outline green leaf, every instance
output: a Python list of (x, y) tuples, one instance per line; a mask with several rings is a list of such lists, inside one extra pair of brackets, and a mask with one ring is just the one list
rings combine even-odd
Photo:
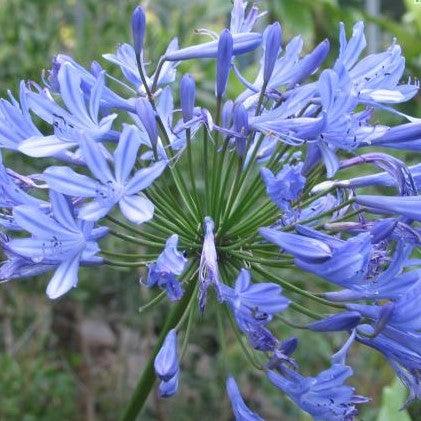
[(401, 382), (396, 378), (394, 382), (389, 386), (384, 387), (383, 391), (382, 400), (382, 404), (376, 421), (395, 421), (399, 418), (399, 421), (411, 421), (411, 418), (406, 410), (400, 410), (406, 398), (407, 393), (405, 388)]

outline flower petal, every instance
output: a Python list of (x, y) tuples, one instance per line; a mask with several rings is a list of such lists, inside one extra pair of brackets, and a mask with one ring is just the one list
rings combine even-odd
[(53, 156), (59, 153), (77, 145), (75, 142), (71, 142), (63, 141), (54, 135), (49, 136), (34, 136), (29, 138), (25, 140), (19, 145), (18, 150), (23, 153), (29, 156), (34, 157), (46, 157)]
[(78, 271), (80, 263), (80, 254), (78, 253), (72, 257), (66, 260), (59, 265), (48, 285), (46, 292), (50, 299), (54, 299), (58, 298), (63, 295), (67, 292), (72, 288), (76, 286), (78, 281)]
[(119, 203), (120, 209), (124, 216), (130, 221), (136, 224), (140, 224), (149, 220), (153, 217), (154, 210), (154, 206), (152, 202), (143, 194), (136, 195), (126, 196), (121, 199)]
[(96, 192), (98, 188), (98, 183), (94, 180), (86, 176), (77, 173), (68, 167), (53, 166), (46, 169), (43, 174), (43, 178), (50, 188), (58, 192), (72, 196), (79, 197), (77, 196), (86, 197), (95, 197), (97, 193)]
[(94, 200), (90, 202), (83, 205), (80, 209), (78, 215), (79, 218), (88, 221), (96, 221), (104, 217), (111, 209), (115, 203), (106, 202), (104, 201)]
[(118, 145), (114, 152), (115, 172), (115, 176), (117, 181), (121, 182), (125, 182), (131, 171), (135, 163), (137, 157), (137, 153), (140, 145), (140, 142), (137, 135), (137, 132), (134, 127), (135, 126), (125, 125), (120, 137)]
[(153, 181), (161, 175), (165, 168), (167, 164), (165, 161), (160, 161), (153, 164), (147, 168), (139, 169), (134, 175), (128, 182), (126, 186), (126, 191), (128, 195), (132, 195), (137, 193), (142, 190), (150, 186)]

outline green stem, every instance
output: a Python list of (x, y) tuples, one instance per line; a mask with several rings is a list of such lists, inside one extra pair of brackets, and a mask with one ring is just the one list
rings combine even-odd
[(178, 321), (182, 318), (189, 304), (190, 300), (194, 299), (195, 282), (189, 282), (183, 297), (171, 310), (167, 318), (156, 343), (154, 347), (151, 355), (143, 371), (135, 390), (125, 411), (121, 418), (121, 421), (135, 421), (138, 415), (142, 409), (151, 391), (156, 379), (154, 368), (154, 360), (160, 349), (168, 332), (177, 325)]
[(142, 306), (139, 307), (138, 312), (140, 313), (144, 313), (146, 312), (162, 301), (165, 297), (166, 295), (166, 291), (161, 291), (157, 296), (152, 299), (147, 303)]
[(173, 195), (171, 190), (166, 186), (162, 188), (155, 183), (153, 187), (148, 192), (152, 197), (154, 202), (158, 205), (159, 209), (166, 213), (171, 215), (171, 219), (175, 216), (179, 219), (181, 224), (189, 228), (194, 233), (197, 229), (194, 223), (191, 219), (187, 217), (185, 213), (179, 211), (180, 205), (179, 201)]
[(165, 242), (166, 238), (162, 237), (146, 232), (142, 231), (128, 224), (113, 217), (108, 215), (106, 219), (118, 226), (125, 229), (133, 234), (136, 234), (147, 240), (157, 242)]
[(153, 83), (151, 88), (151, 92), (154, 93), (156, 90), (159, 77), (160, 73), (165, 62), (165, 58), (164, 60), (163, 57), (161, 57), (158, 63), (157, 69), (156, 69), (154, 78)]
[[(332, 208), (320, 214), (310, 218), (304, 219), (306, 220), (299, 221), (299, 225), (300, 224), (304, 225), (309, 223), (310, 222), (323, 218), (345, 207), (354, 203), (356, 199), (352, 198), (351, 198)], [(282, 231), (292, 231), (298, 223), (296, 223), (285, 227)]]
[[(218, 146), (219, 148), (219, 131), (215, 135), (215, 140), (213, 145), (212, 158), (212, 165), (211, 186), (210, 184), (212, 194), (211, 199), (210, 208), (212, 217), (215, 213), (216, 199), (217, 177), (221, 176), (217, 172)], [(218, 96), (216, 104), (216, 115), (215, 120), (217, 125), (219, 125), (221, 112), (222, 99)]]
[(290, 302), (289, 307), (290, 308), (313, 319), (316, 320), (321, 320), (323, 317), (315, 313), (303, 306), (299, 304), (294, 302)]
[(162, 249), (164, 245), (164, 243), (160, 243), (146, 240), (127, 235), (113, 230), (109, 230), (110, 234), (116, 237), (132, 243), (155, 248)]
[(332, 302), (323, 298), (317, 296), (292, 284), (284, 279), (278, 276), (273, 275), (269, 272), (265, 270), (260, 266), (256, 264), (252, 264), (253, 269), (258, 273), (266, 278), (275, 282), (281, 285), (285, 289), (300, 295), (308, 298), (314, 301), (327, 306), (344, 309), (346, 306), (342, 304)]
[(209, 181), (208, 176), (209, 178), (208, 165), (208, 142), (209, 142), (207, 129), (205, 126), (203, 129), (203, 166), (203, 170), (202, 175), (204, 180), (205, 198), (205, 214), (208, 214), (210, 203), (210, 196)]
[(263, 368), (258, 362), (256, 362), (254, 357), (251, 353), (247, 346), (244, 342), (242, 337), (235, 323), (229, 310), (224, 305), (224, 309), (233, 331), (237, 339), (238, 343), (239, 343), (246, 358), (255, 369), (260, 371), (264, 369)]
[(153, 261), (135, 261), (131, 262), (123, 261), (117, 261), (108, 259), (104, 259), (103, 263), (110, 266), (125, 267), (144, 267), (151, 263)]
[[(199, 197), (197, 190), (194, 172), (193, 165), (192, 143), (191, 140), (191, 130), (189, 127), (186, 131), (187, 153), (188, 167), (191, 185), (192, 185), (193, 198), (194, 198), (196, 204), (199, 206)], [(200, 219), (204, 219), (203, 218), (205, 215), (202, 214), (202, 209), (199, 207)]]
[(144, 254), (138, 253), (120, 253), (114, 252), (107, 250), (102, 249), (101, 252), (104, 256), (113, 258), (117, 258), (125, 260), (126, 259), (130, 260), (137, 259), (152, 259), (152, 260), (157, 258), (157, 254), (155, 253), (148, 253)]

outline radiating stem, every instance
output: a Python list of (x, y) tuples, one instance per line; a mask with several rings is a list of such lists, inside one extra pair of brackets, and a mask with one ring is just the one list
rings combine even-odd
[(197, 191), (195, 177), (193, 167), (193, 158), (192, 149), (191, 134), (191, 130), (189, 127), (186, 131), (187, 154), (188, 168), (189, 172), (190, 180), (192, 187), (193, 195), (195, 202), (198, 206), (199, 213), (200, 215), (200, 219), (203, 219), (204, 215), (202, 210), (199, 205), (199, 196)]
[(108, 230), (110, 234), (116, 237), (124, 240), (131, 243), (136, 244), (162, 249), (164, 245), (164, 242), (162, 243), (150, 241), (131, 236), (112, 230)]
[(203, 168), (202, 175), (204, 180), (205, 198), (205, 214), (209, 214), (208, 213), (210, 209), (210, 196), (209, 181), (208, 176), (209, 178), (208, 165), (208, 142), (209, 142), (207, 129), (208, 128), (204, 127), (203, 132), (203, 161), (202, 166), (203, 164), (202, 170)]
[(157, 242), (165, 242), (165, 238), (146, 232), (142, 231), (127, 223), (109, 215), (106, 218), (106, 219), (118, 226), (125, 229), (131, 233), (136, 234), (147, 240)]
[(117, 261), (109, 259), (104, 259), (103, 263), (110, 266), (125, 267), (146, 267), (149, 263), (150, 265), (151, 261), (134, 261), (130, 262), (124, 261)]
[(290, 291), (306, 297), (314, 301), (324, 305), (336, 308), (342, 308), (340, 309), (346, 308), (345, 305), (339, 303), (335, 303), (317, 296), (290, 283), (284, 279), (278, 276), (276, 276), (265, 270), (261, 266), (256, 264), (252, 264), (253, 269), (258, 273), (264, 277), (275, 282), (280, 284), (281, 286)]

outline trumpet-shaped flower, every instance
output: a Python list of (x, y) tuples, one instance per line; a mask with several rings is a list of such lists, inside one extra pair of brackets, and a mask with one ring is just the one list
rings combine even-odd
[(117, 203), (123, 215), (131, 222), (139, 224), (152, 218), (154, 210), (154, 205), (141, 191), (147, 188), (154, 180), (160, 176), (166, 166), (166, 162), (162, 161), (154, 163), (150, 166), (139, 170), (129, 177), (134, 166), (138, 149), (140, 145), (135, 135), (135, 131), (130, 126), (126, 126), (121, 135), (119, 143), (113, 155), (114, 167), (114, 172), (112, 172), (105, 158), (101, 153), (98, 144), (90, 139), (85, 139), (81, 146), (86, 163), (89, 169), (95, 177), (95, 179), (77, 173), (68, 167), (49, 167), (43, 174), (43, 178), (51, 188), (59, 192), (73, 196), (94, 199), (82, 205), (79, 211), (79, 218), (90, 221), (95, 221), (106, 216)]
[(284, 311), (288, 306), (289, 300), (282, 296), (282, 288), (274, 283), (261, 282), (252, 284), (250, 272), (243, 268), (236, 279), (234, 289), (221, 283), (221, 294), (224, 301), (228, 302), (237, 318), (244, 320), (245, 319), (266, 323), (271, 319), (273, 315)]
[(183, 273), (187, 260), (182, 253), (177, 250), (178, 242), (178, 235), (174, 233), (167, 241), (164, 250), (159, 256), (156, 262), (149, 265), (147, 282), (147, 286), (152, 287), (156, 285), (165, 290), (169, 299), (173, 301), (179, 300), (182, 296), (184, 291), (177, 277)]
[(65, 63), (60, 68), (58, 75), (58, 81), (60, 85), (60, 90), (66, 109), (62, 108), (49, 96), (44, 92), (27, 92), (29, 106), (41, 119), (54, 126), (54, 134), (47, 136), (33, 136), (21, 142), (18, 149), (29, 156), (40, 157), (53, 156), (70, 148), (79, 147), (85, 136), (97, 140), (112, 139), (110, 131), (113, 121), (117, 116), (113, 113), (99, 120), (99, 109), (104, 87), (104, 73), (100, 74), (92, 87), (89, 102), (86, 102), (82, 88), (82, 79), (76, 68), (69, 63)]
[(26, 259), (31, 259), (34, 264), (50, 265), (56, 269), (54, 274), (47, 287), (47, 295), (52, 299), (58, 298), (77, 285), (79, 267), (81, 263), (88, 264), (99, 264), (103, 259), (95, 255), (100, 251), (96, 241), (107, 233), (106, 228), (94, 228), (92, 223), (83, 221), (74, 217), (73, 210), (68, 201), (63, 195), (54, 192), (50, 192), (52, 216), (48, 216), (37, 207), (26, 205), (15, 206), (13, 214), (15, 222), (22, 228), (33, 235), (29, 238), (11, 240), (7, 244), (7, 249), (19, 256)]

